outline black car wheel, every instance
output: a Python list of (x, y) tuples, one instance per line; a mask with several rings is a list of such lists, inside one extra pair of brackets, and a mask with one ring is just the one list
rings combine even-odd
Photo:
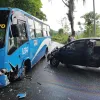
[(50, 65), (53, 67), (57, 67), (59, 65), (59, 61), (55, 58), (52, 58), (50, 61)]

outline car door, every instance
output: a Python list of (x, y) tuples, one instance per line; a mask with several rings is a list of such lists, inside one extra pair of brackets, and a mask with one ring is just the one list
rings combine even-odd
[(64, 49), (63, 54), (64, 62), (65, 62), (69, 64), (80, 65), (84, 65), (85, 64), (84, 59), (85, 61), (84, 54), (84, 47), (85, 41), (83, 40), (79, 40), (81, 41), (75, 41), (65, 46), (65, 51)]

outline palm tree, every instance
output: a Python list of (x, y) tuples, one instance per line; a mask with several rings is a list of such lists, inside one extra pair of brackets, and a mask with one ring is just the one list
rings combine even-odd
[[(69, 22), (70, 22), (72, 35), (75, 36), (74, 23), (74, 16), (75, 4), (75, 0), (62, 0), (62, 1), (65, 5), (65, 6), (69, 7), (67, 8), (69, 9), (67, 14)], [(85, 0), (82, 0), (84, 5), (85, 1)]]

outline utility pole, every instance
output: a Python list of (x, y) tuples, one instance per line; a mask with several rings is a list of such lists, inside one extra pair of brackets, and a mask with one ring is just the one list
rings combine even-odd
[(93, 0), (93, 7), (94, 19), (94, 30), (93, 28), (94, 35), (93, 33), (94, 37), (96, 33), (96, 28), (95, 17), (95, 0)]

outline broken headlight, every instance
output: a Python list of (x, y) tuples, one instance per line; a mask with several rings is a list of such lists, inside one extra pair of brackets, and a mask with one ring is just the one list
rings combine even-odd
[(7, 73), (7, 70), (5, 69), (0, 69), (0, 76)]

